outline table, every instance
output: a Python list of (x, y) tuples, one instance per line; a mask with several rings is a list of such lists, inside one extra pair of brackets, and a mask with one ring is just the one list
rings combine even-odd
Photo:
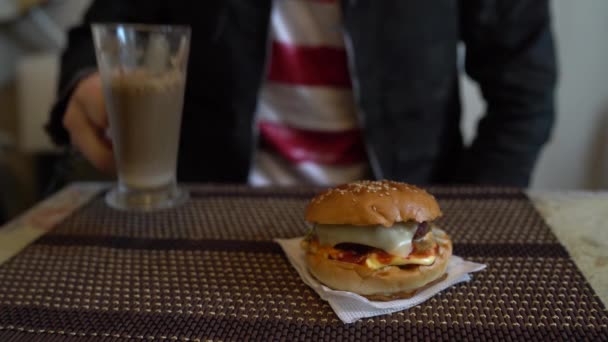
[[(475, 275), (471, 282), (453, 287), (417, 307), (406, 311), (359, 321), (348, 326), (339, 322), (327, 304), (301, 282), (272, 238), (302, 236), (308, 227), (301, 217), (307, 201), (319, 188), (271, 188), (253, 189), (239, 186), (191, 185), (192, 201), (178, 210), (148, 214), (130, 214), (110, 210), (97, 194), (104, 184), (76, 184), (0, 231), (0, 260), (7, 259), (0, 267), (0, 340), (63, 339), (72, 337), (195, 341), (211, 339), (228, 340), (370, 339), (387, 340), (400, 337), (407, 339), (535, 339), (600, 340), (608, 338), (608, 319), (604, 305), (578, 268), (587, 273), (598, 291), (605, 294), (605, 276), (592, 276), (604, 267), (605, 228), (606, 204), (605, 194), (585, 194), (525, 193), (517, 189), (478, 187), (435, 187), (430, 189), (438, 198), (445, 215), (439, 223), (451, 234), (455, 244), (455, 253), (471, 260), (488, 264), (486, 270)], [(595, 248), (592, 256), (578, 241), (582, 239)], [(530, 197), (554, 229), (548, 227), (529, 199)], [(568, 216), (576, 223), (576, 231), (570, 228)], [(573, 208), (580, 214), (565, 215), (565, 211)], [(582, 233), (587, 224), (597, 231)], [(577, 215), (593, 218), (579, 220)], [(10, 256), (27, 244), (17, 255)]]
[(608, 305), (608, 191), (536, 191), (528, 192), (534, 204), (560, 241), (566, 248), (577, 265), (605, 305)]

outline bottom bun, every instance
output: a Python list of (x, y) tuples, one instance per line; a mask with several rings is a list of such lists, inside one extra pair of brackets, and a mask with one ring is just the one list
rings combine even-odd
[(452, 252), (452, 243), (446, 232), (433, 227), (433, 234), (439, 246), (438, 254), (433, 264), (428, 266), (420, 266), (401, 268), (392, 265), (375, 271), (366, 266), (357, 264), (328, 259), (319, 254), (307, 253), (306, 259), (308, 268), (313, 276), (326, 285), (334, 289), (353, 292), (367, 297), (374, 300), (390, 300), (410, 297), (423, 288), (430, 286), (442, 279), (446, 271), (447, 265)]

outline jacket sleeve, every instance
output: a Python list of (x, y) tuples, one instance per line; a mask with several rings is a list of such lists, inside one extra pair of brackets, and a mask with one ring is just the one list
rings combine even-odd
[(116, 22), (130, 22), (151, 23), (159, 20), (158, 15), (161, 11), (158, 1), (149, 1), (133, 0), (125, 1), (95, 0), (85, 14), (81, 24), (71, 29), (68, 34), (68, 44), (61, 57), (60, 73), (59, 78), (57, 99), (51, 110), (50, 117), (45, 127), (53, 142), (60, 145), (69, 143), (69, 136), (62, 123), (64, 114), (71, 95), (79, 80), (90, 73), (96, 71), (96, 57), (90, 27), (91, 23)]
[(487, 105), (487, 111), (478, 124), (476, 137), (471, 146), (465, 151), (457, 173), (458, 180), (471, 183), (506, 184), (517, 186), (527, 186), (534, 166), (542, 146), (549, 138), (554, 120), (554, 94), (557, 74), (554, 47), (550, 24), (549, 0), (461, 0), (460, 5), (462, 39), (466, 46), (465, 68), (468, 74), (479, 83), (482, 95)]

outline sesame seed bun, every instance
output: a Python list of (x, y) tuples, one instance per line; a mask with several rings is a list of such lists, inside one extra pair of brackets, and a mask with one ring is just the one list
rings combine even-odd
[(306, 253), (306, 260), (308, 268), (313, 276), (326, 285), (334, 289), (353, 292), (366, 297), (372, 300), (385, 301), (397, 299), (410, 298), (420, 291), (444, 278), (449, 259), (452, 253), (452, 243), (447, 234), (436, 227), (433, 231), (439, 248), (434, 264), (427, 266), (419, 266), (402, 268), (394, 266), (385, 267), (377, 270), (373, 270), (364, 265), (344, 262), (329, 259), (318, 253)]
[(306, 220), (312, 223), (323, 224), (345, 224), (363, 226), (383, 225), (388, 228), (397, 222), (403, 222), (411, 220), (418, 222), (431, 221), (442, 215), (438, 204), (434, 197), (424, 190), (412, 185), (393, 181), (384, 180), (380, 181), (359, 181), (339, 186), (321, 193), (312, 199), (306, 210)]

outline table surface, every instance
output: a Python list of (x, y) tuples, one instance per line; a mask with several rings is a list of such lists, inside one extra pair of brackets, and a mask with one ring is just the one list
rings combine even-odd
[[(518, 267), (524, 267), (524, 273), (527, 268), (544, 272), (541, 278), (535, 278), (538, 276), (533, 274), (531, 280), (522, 273), (524, 278), (517, 278), (517, 275), (505, 285), (511, 284), (514, 280), (516, 282), (512, 284), (527, 284), (535, 279), (541, 279), (541, 283), (545, 284), (545, 280), (554, 279), (547, 266), (538, 266), (547, 262), (555, 262), (555, 267), (562, 267), (562, 270), (566, 272), (566, 280), (565, 284), (572, 280), (576, 282), (566, 286), (572, 286), (574, 293), (570, 292), (561, 292), (570, 290), (552, 280), (546, 284), (556, 286), (554, 290), (559, 292), (555, 294), (557, 299), (565, 298), (564, 294), (576, 295), (580, 291), (585, 294), (584, 284), (576, 283), (577, 279), (576, 270), (572, 273), (565, 258), (569, 258), (567, 254), (560, 254), (559, 249), (564, 247), (554, 247), (554, 238), (542, 232), (542, 228), (533, 216), (533, 213), (526, 211), (524, 202), (528, 200), (520, 198), (516, 191), (497, 192), (491, 189), (487, 190), (471, 189), (473, 196), (460, 194), (456, 191), (441, 189), (440, 203), (446, 206), (444, 211), (453, 215), (447, 219), (451, 223), (457, 222), (461, 225), (470, 221), (472, 226), (479, 225), (489, 224), (508, 227), (512, 223), (520, 224), (522, 226), (513, 228), (517, 232), (512, 232), (498, 233), (500, 237), (496, 241), (504, 241), (509, 242), (505, 245), (505, 243), (496, 245), (501, 250), (497, 252), (492, 250), (492, 244), (488, 245), (487, 243), (492, 241), (490, 235), (480, 237), (470, 236), (471, 232), (454, 230), (454, 237), (461, 252), (469, 249), (469, 256), (474, 259), (478, 257), (477, 261), (488, 262), (488, 260), (494, 263), (487, 272), (479, 277), (479, 283), (462, 287), (475, 290), (470, 293), (460, 291), (454, 292), (448, 291), (447, 296), (457, 302), (462, 299), (466, 305), (469, 296), (480, 296), (484, 296), (483, 287), (477, 292), (476, 287), (497, 282), (499, 286), (506, 279), (500, 280), (504, 275), (500, 275), (500, 270), (495, 268), (502, 263), (506, 267), (516, 267), (512, 269), (517, 273)], [(165, 242), (157, 242), (160, 240), (149, 240), (155, 234), (160, 234), (154, 238), (161, 236), (172, 237), (170, 233), (159, 229), (156, 233), (147, 234), (144, 230), (139, 233), (136, 231), (125, 231), (124, 229), (130, 227), (137, 230), (142, 223), (145, 224), (146, 219), (138, 216), (134, 218), (126, 216), (106, 217), (109, 212), (110, 216), (117, 216), (107, 209), (100, 207), (101, 200), (98, 198), (94, 200), (94, 206), (88, 205), (86, 211), (89, 212), (97, 212), (97, 214), (85, 215), (78, 215), (74, 219), (72, 213), (77, 212), (80, 207), (87, 203), (101, 191), (107, 187), (107, 184), (89, 183), (77, 183), (65, 189), (51, 198), (41, 203), (36, 207), (15, 220), (0, 228), (0, 271), (2, 271), (2, 264), (11, 264), (8, 275), (16, 276), (14, 272), (21, 273), (20, 269), (15, 263), (21, 263), (24, 267), (31, 268), (31, 261), (40, 264), (47, 261), (40, 261), (40, 255), (49, 255), (49, 258), (54, 258), (57, 251), (67, 251), (60, 249), (55, 250), (52, 248), (62, 248), (70, 245), (70, 240), (64, 238), (70, 235), (61, 235), (47, 234), (50, 235), (43, 243), (37, 243), (28, 247), (33, 241), (49, 232), (60, 222), (62, 226), (60, 234), (67, 234), (81, 230), (86, 226), (96, 231), (90, 232), (91, 236), (81, 236), (76, 239), (89, 245), (93, 248), (113, 246), (122, 244), (126, 246), (130, 244), (128, 248), (133, 248), (138, 249), (138, 243), (135, 237), (144, 234), (137, 239), (144, 237), (145, 242), (154, 249), (164, 250), (167, 246), (163, 245), (181, 243), (184, 249), (193, 253), (200, 251), (201, 246), (212, 256), (228, 260), (226, 254), (222, 254), (236, 246), (228, 240), (221, 240), (220, 246), (203, 241), (194, 242), (182, 239), (172, 240), (165, 240)], [(527, 193), (533, 203), (558, 239), (566, 248), (576, 265), (589, 282), (601, 300), (605, 303), (608, 301), (608, 282), (606, 269), (608, 264), (608, 220), (608, 192), (563, 192), (541, 191), (531, 191)], [(234, 212), (229, 208), (236, 205), (239, 206), (244, 205), (245, 207), (235, 208), (241, 210), (243, 215), (256, 216), (256, 212), (247, 207), (253, 204), (264, 206), (262, 212), (267, 211), (271, 217), (264, 217), (264, 215), (250, 218), (264, 225), (283, 224), (294, 224), (301, 227), (301, 218), (299, 212), (307, 197), (312, 192), (291, 192), (287, 191), (271, 192), (258, 191), (244, 189), (228, 191), (221, 187), (217, 188), (203, 188), (203, 190), (198, 196), (203, 196), (203, 200), (198, 202), (197, 208), (189, 208), (182, 212), (175, 222), (184, 222), (184, 226), (189, 226), (181, 233), (184, 237), (195, 239), (195, 236), (190, 237), (190, 233), (196, 235), (201, 233), (200, 229), (207, 229), (198, 226), (213, 226), (212, 221), (220, 222), (218, 227), (223, 225), (224, 229), (231, 229), (241, 218), (227, 217), (227, 214), (231, 216), (241, 212)], [(259, 227), (252, 226), (253, 230), (240, 232), (209, 231), (201, 238), (208, 238), (213, 236), (226, 238), (229, 234), (237, 234), (232, 237), (239, 239), (239, 248), (245, 248), (244, 253), (254, 252), (257, 253), (275, 249), (267, 243), (262, 241), (252, 243), (256, 240), (262, 240), (266, 239), (274, 233), (267, 231), (263, 231), (255, 232)], [(539, 292), (528, 287), (524, 289), (517, 286), (518, 291), (520, 291), (523, 298), (519, 298), (517, 292), (513, 292), (514, 299), (517, 301), (524, 299), (523, 302), (527, 307), (529, 301), (540, 296), (546, 296), (553, 297), (553, 295), (543, 291), (550, 291), (552, 287), (550, 285), (547, 290), (543, 289)], [(11, 304), (14, 311), (14, 304), (23, 304), (23, 294), (17, 301), (9, 296), (3, 290), (11, 292), (13, 290), (2, 287), (2, 282), (0, 279), (0, 305), (5, 304)], [(400, 321), (409, 322), (408, 318), (415, 317), (416, 313), (426, 315), (425, 312), (435, 312), (432, 306), (427, 305), (420, 308), (405, 316), (402, 313), (391, 321), (395, 322)], [(94, 234), (105, 234), (112, 237), (112, 231), (117, 224), (123, 225), (121, 234), (127, 234), (119, 239), (109, 240), (100, 239), (95, 240)], [(154, 253), (148, 255), (141, 251), (142, 254), (135, 254), (128, 257), (128, 259), (120, 259), (122, 263), (127, 262), (126, 266), (135, 265), (132, 258), (138, 258), (143, 257), (146, 263), (143, 267), (149, 267), (147, 263), (157, 257)], [(582, 322), (586, 319), (579, 316), (580, 310), (585, 310), (585, 306), (579, 308), (575, 302), (568, 302), (575, 306), (566, 305), (562, 307), (566, 314), (573, 315), (575, 312), (567, 312), (574, 309), (577, 313), (577, 322)], [(98, 262), (100, 257), (108, 255), (103, 248), (86, 257), (88, 258), (84, 266)], [(526, 238), (526, 236), (522, 236), (521, 232), (525, 231), (525, 225), (536, 227), (541, 230), (532, 233), (535, 237)], [(596, 322), (605, 334), (607, 321), (604, 308), (604, 314), (596, 317)], [(550, 302), (545, 301), (544, 303), (549, 307), (538, 306), (542, 309), (540, 317), (544, 317), (545, 310), (549, 309), (561, 317), (561, 312), (559, 308), (552, 308)], [(501, 215), (501, 211), (509, 212), (514, 210), (515, 213), (523, 211), (525, 213), (519, 220), (515, 220), (507, 214), (504, 218)], [(11, 324), (8, 329), (3, 323), (1, 319), (8, 317), (12, 319), (11, 316), (3, 316), (0, 313), (0, 333), (4, 330), (14, 331), (16, 328)], [(11, 258), (19, 253), (24, 248), (30, 251), (35, 250), (40, 250), (33, 254), (30, 252), (29, 257)], [(110, 254), (110, 267), (124, 267), (126, 264), (114, 264), (118, 260), (118, 255)], [(302, 230), (302, 227), (278, 231), (278, 234), (291, 235)], [(532, 322), (537, 318), (534, 306), (526, 309)], [(506, 324), (516, 324), (510, 327), (519, 327), (517, 321), (528, 322), (524, 318), (519, 318), (512, 322), (500, 323), (499, 328)], [(188, 251), (185, 255), (189, 258), (183, 261), (190, 267), (192, 262), (199, 262), (195, 259), (191, 260), (192, 255)], [(22, 311), (25, 309), (21, 307), (13, 318), (20, 315), (33, 314), (34, 311)], [(200, 268), (212, 272), (216, 272), (212, 265), (202, 264)], [(245, 202), (238, 200), (234, 201), (230, 196), (240, 196), (246, 194)], [(484, 253), (496, 254), (496, 259), (484, 259)], [(482, 212), (479, 217), (472, 216), (468, 217), (473, 212), (470, 210)], [(291, 283), (296, 292), (303, 284), (295, 283)], [(211, 190), (211, 196), (215, 196), (207, 201), (205, 191)], [(469, 313), (469, 316), (482, 317), (486, 315), (476, 316), (481, 314), (475, 311)], [(370, 324), (377, 324), (385, 321), (383, 319), (366, 322)], [(51, 303), (55, 300), (61, 301), (66, 299), (54, 297), (48, 297)], [(486, 241), (485, 244), (476, 245), (473, 242), (477, 237), (479, 241)], [(63, 305), (63, 307), (79, 307), (80, 303), (74, 303), (67, 306)], [(210, 210), (215, 210), (220, 212), (216, 216), (207, 212)], [(494, 331), (494, 323), (490, 320), (490, 327), (494, 334), (499, 333)], [(516, 247), (520, 240), (525, 241), (522, 248)], [(560, 318), (556, 316), (550, 318), (544, 318), (557, 322)], [(192, 222), (198, 222), (201, 218), (205, 221), (197, 225), (192, 226)], [(19, 275), (16, 279), (23, 282), (26, 276)], [(540, 257), (541, 262), (534, 262), (534, 255)], [(77, 253), (91, 253), (79, 246), (81, 252)], [(237, 262), (243, 262), (245, 268), (248, 261), (238, 259)], [(62, 223), (67, 217), (71, 217), (68, 223)], [(294, 300), (288, 294), (285, 301)], [(267, 256), (276, 262), (275, 255)], [(490, 299), (496, 292), (489, 291)], [(204, 216), (199, 216), (201, 209), (205, 212)], [(265, 196), (270, 195), (271, 199), (266, 201)], [(286, 312), (291, 312), (292, 308), (285, 308)], [(593, 317), (590, 317), (588, 323), (593, 323)], [(289, 279), (293, 281), (291, 273), (288, 278), (282, 280)], [(433, 305), (437, 305), (437, 300), (433, 299)], [(508, 304), (504, 310), (511, 310)], [(171, 286), (170, 282), (161, 286)], [(30, 291), (43, 291), (38, 288)], [(213, 308), (222, 308), (221, 304)], [(115, 302), (120, 306), (126, 304)], [(366, 327), (365, 323), (358, 327)], [(288, 269), (281, 270), (283, 272), (288, 272)], [(446, 302), (445, 296), (441, 303)], [(513, 255), (517, 257), (508, 257), (508, 255)], [(23, 284), (25, 288), (30, 284)], [(331, 318), (330, 323), (336, 321)], [(63, 255), (57, 256), (60, 260)], [(525, 310), (520, 307), (518, 311)], [(451, 321), (449, 314), (447, 320)], [(573, 325), (581, 327), (578, 323)], [(34, 266), (34, 271), (39, 266)], [(482, 298), (480, 299), (489, 300), (489, 298)], [(267, 207), (269, 204), (273, 204), (273, 206)], [(228, 206), (228, 212), (224, 206)], [(526, 248), (532, 248), (532, 250), (526, 250)], [(522, 279), (528, 279), (521, 283)], [(508, 291), (508, 289), (504, 289), (500, 291)], [(529, 298), (530, 294), (535, 298)], [(47, 299), (46, 297), (41, 301), (43, 302)], [(597, 311), (592, 315), (598, 315)], [(31, 302), (25, 300), (26, 304)], [(103, 225), (100, 221), (106, 222)], [(548, 252), (553, 249), (555, 252)], [(310, 297), (310, 300), (317, 299)], [(81, 332), (82, 336), (87, 335)], [(496, 280), (492, 281), (496, 275)], [(532, 301), (532, 306), (536, 301)], [(296, 303), (291, 303), (291, 305), (296, 305)], [(70, 268), (77, 267), (72, 265)], [(477, 325), (481, 324), (478, 320)], [(113, 228), (107, 228), (108, 225)], [(245, 234), (240, 237), (239, 234)], [(539, 242), (533, 242), (534, 239)], [(35, 253), (43, 253), (39, 255)], [(586, 298), (584, 294), (582, 298)], [(524, 324), (528, 327), (528, 323)], [(105, 281), (115, 280), (110, 279)], [(433, 313), (434, 316), (438, 313)], [(505, 317), (510, 317), (505, 314)], [(484, 220), (488, 222), (481, 222)], [(252, 241), (251, 243), (245, 241)]]
[(534, 204), (560, 241), (564, 245), (579, 268), (585, 276), (605, 305), (608, 305), (608, 191), (597, 192), (583, 191), (529, 191), (528, 193)]
[[(531, 190), (527, 192), (533, 203), (560, 241), (566, 248), (577, 265), (589, 282), (604, 304), (608, 306), (608, 191), (565, 191)], [(0, 228), (0, 265), (36, 238), (43, 234), (100, 191), (108, 186), (107, 183), (74, 183), (19, 217)], [(38, 222), (30, 218), (50, 212), (54, 214)]]

